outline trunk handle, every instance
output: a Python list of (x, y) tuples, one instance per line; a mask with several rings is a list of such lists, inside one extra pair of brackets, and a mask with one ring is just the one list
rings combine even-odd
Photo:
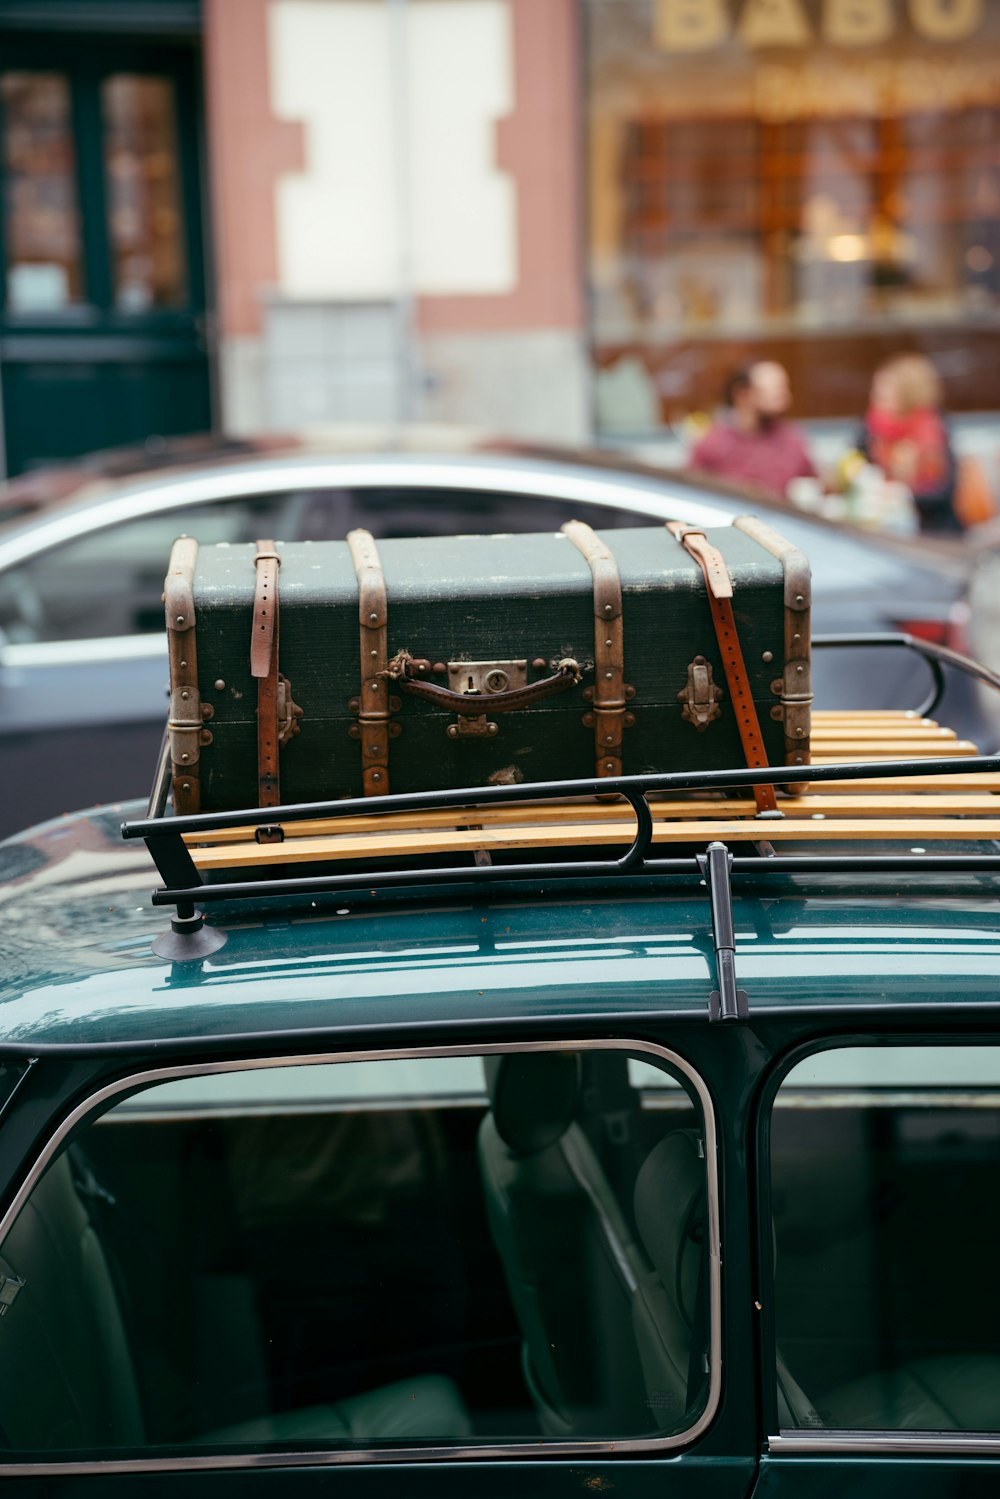
[(414, 672), (428, 669), (431, 663), (413, 658), (408, 651), (400, 650), (381, 674), (395, 683), (401, 691), (430, 702), (449, 711), (468, 717), (479, 717), (486, 713), (515, 711), (528, 708), (534, 703), (567, 690), (580, 682), (584, 668), (572, 658), (560, 659), (553, 674), (526, 686), (493, 693), (459, 693), (415, 677)]

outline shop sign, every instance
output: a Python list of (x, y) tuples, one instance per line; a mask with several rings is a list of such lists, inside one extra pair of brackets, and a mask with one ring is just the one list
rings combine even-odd
[(656, 0), (654, 28), (657, 45), (668, 52), (700, 52), (723, 44), (734, 37), (749, 49), (805, 46), (816, 41), (836, 46), (861, 47), (883, 43), (899, 32), (909, 32), (930, 42), (958, 42), (971, 36), (981, 27), (985, 0), (822, 0), (818, 20), (803, 0), (705, 0)]

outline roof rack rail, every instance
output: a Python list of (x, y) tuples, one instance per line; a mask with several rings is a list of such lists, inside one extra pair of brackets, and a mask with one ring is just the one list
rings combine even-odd
[(922, 657), (930, 670), (933, 685), (929, 695), (920, 706), (913, 710), (914, 715), (921, 718), (931, 716), (940, 705), (946, 686), (945, 667), (952, 667), (975, 679), (995, 691), (1000, 691), (1000, 675), (979, 663), (948, 647), (914, 636), (907, 632), (873, 633), (814, 635), (811, 641), (813, 649), (897, 648), (910, 650)]
[[(656, 831), (649, 796), (698, 791), (722, 792), (760, 784), (779, 786), (789, 781), (790, 768), (738, 769), (667, 773), (442, 790), (171, 817), (159, 815), (122, 825), (123, 838), (145, 840), (165, 886), (153, 893), (154, 904), (214, 901), (392, 885), (569, 877), (697, 871), (695, 857), (651, 859), (647, 856)], [(604, 815), (614, 794), (627, 800), (635, 816), (635, 832), (625, 841), (617, 823), (612, 839), (597, 837), (605, 831), (596, 821), (584, 836), (589, 841), (629, 842), (626, 853), (611, 859), (419, 869), (373, 868), (369, 863), (363, 871), (207, 883), (198, 865), (198, 846), (216, 835), (248, 834), (270, 864), (325, 862), (339, 855), (325, 846), (299, 861), (292, 837), (275, 848), (270, 839), (258, 844), (254, 835), (266, 829), (292, 833), (296, 824), (378, 821), (384, 825), (400, 814), (483, 810), (515, 804), (549, 803), (557, 810), (559, 822), (575, 828), (573, 799), (600, 799), (594, 811)], [(795, 783), (869, 783), (883, 780), (930, 781), (934, 778), (1000, 777), (1000, 754), (794, 766)], [(784, 872), (842, 868), (901, 869), (910, 867), (1000, 869), (1000, 855), (854, 855), (844, 856), (810, 855), (770, 856)], [(683, 842), (719, 841), (719, 814), (730, 810), (730, 802), (714, 803), (715, 814), (685, 823)], [(773, 841), (782, 824), (748, 818), (743, 825), (745, 841)], [(946, 835), (975, 839), (979, 827), (974, 819), (957, 828), (949, 818)], [(734, 858), (734, 871), (760, 870), (764, 861), (758, 853), (752, 858)], [(800, 841), (816, 833), (796, 820), (792, 832)], [(903, 822), (896, 837), (914, 837), (914, 823)], [(989, 820), (985, 839), (1000, 838), (1000, 826)], [(356, 858), (377, 857), (367, 843), (357, 847)], [(463, 845), (485, 841), (487, 829), (479, 828)], [(924, 836), (940, 836), (939, 828), (928, 822)], [(879, 837), (891, 836), (884, 825), (875, 823)], [(354, 851), (349, 844), (338, 857), (350, 857)], [(239, 867), (240, 855), (226, 861)], [(570, 843), (556, 835), (550, 843)], [(402, 857), (413, 857), (409, 845)]]
[[(986, 756), (919, 711), (815, 713), (814, 762), (807, 766), (706, 770), (452, 789), (181, 816), (166, 815), (171, 776), (165, 740), (145, 820), (124, 823), (123, 838), (144, 839), (164, 884), (152, 894), (153, 904), (177, 907), (172, 929), (184, 956), (199, 956), (197, 942), (212, 943), (195, 906), (231, 900), (270, 900), (359, 889), (381, 891), (402, 887), (609, 879), (630, 875), (703, 875), (707, 845), (727, 847), (726, 872), (731, 876), (851, 872), (1000, 872), (1000, 851), (927, 853), (927, 841), (986, 844), (1000, 850), (1000, 753)], [(826, 646), (904, 646), (924, 655), (943, 684), (942, 665), (955, 666), (1000, 691), (1000, 676), (942, 647), (903, 634), (823, 637), (814, 643)], [(774, 844), (859, 841), (908, 844), (908, 852), (776, 853)], [(781, 815), (762, 820), (751, 798), (732, 795), (759, 785), (785, 787), (795, 785), (780, 801)], [(482, 853), (536, 850), (534, 862), (496, 862)], [(650, 857), (654, 842), (684, 847), (676, 857)], [(750, 844), (751, 854), (733, 854), (730, 843)], [(611, 858), (592, 857), (599, 846), (617, 850)], [(471, 862), (441, 864), (442, 857), (456, 854)], [(552, 861), (542, 855), (556, 848), (562, 856)], [(718, 855), (710, 868), (722, 876)]]

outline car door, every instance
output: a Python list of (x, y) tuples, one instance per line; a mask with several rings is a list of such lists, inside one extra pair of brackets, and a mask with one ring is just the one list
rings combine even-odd
[[(124, 1496), (148, 1473), (163, 1492), (319, 1494), (333, 1482), (346, 1494), (463, 1495), (653, 1494), (665, 1485), (680, 1499), (743, 1499), (753, 1476), (752, 1403), (725, 1389), (715, 1105), (699, 1073), (669, 1044), (575, 1036), (431, 1046), (415, 1027), (392, 1048), (141, 1064), (115, 1073), (95, 1058), (81, 1099), (84, 1059), (42, 1058), (20, 1089), (8, 1122), (10, 1139), (24, 1134), (44, 1095), (76, 1088), (0, 1223), (0, 1293), (6, 1296), (0, 1351), (4, 1444), (0, 1472), (12, 1496), (44, 1484)], [(627, 1168), (610, 1162), (602, 1081), (615, 1074), (614, 1113), (629, 1116), (634, 1149)]]

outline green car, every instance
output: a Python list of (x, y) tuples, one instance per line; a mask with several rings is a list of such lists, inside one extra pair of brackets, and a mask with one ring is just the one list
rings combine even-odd
[(748, 787), (788, 771), (642, 776), (566, 786), (516, 786), (179, 819), (129, 806), (62, 819), (0, 845), (0, 1474), (7, 1495), (328, 1495), (455, 1499), (602, 1494), (701, 1499), (800, 1496), (995, 1496), (1000, 1483), (1000, 758), (972, 758), (948, 732), (911, 714), (830, 715), (781, 819), (759, 822)]

